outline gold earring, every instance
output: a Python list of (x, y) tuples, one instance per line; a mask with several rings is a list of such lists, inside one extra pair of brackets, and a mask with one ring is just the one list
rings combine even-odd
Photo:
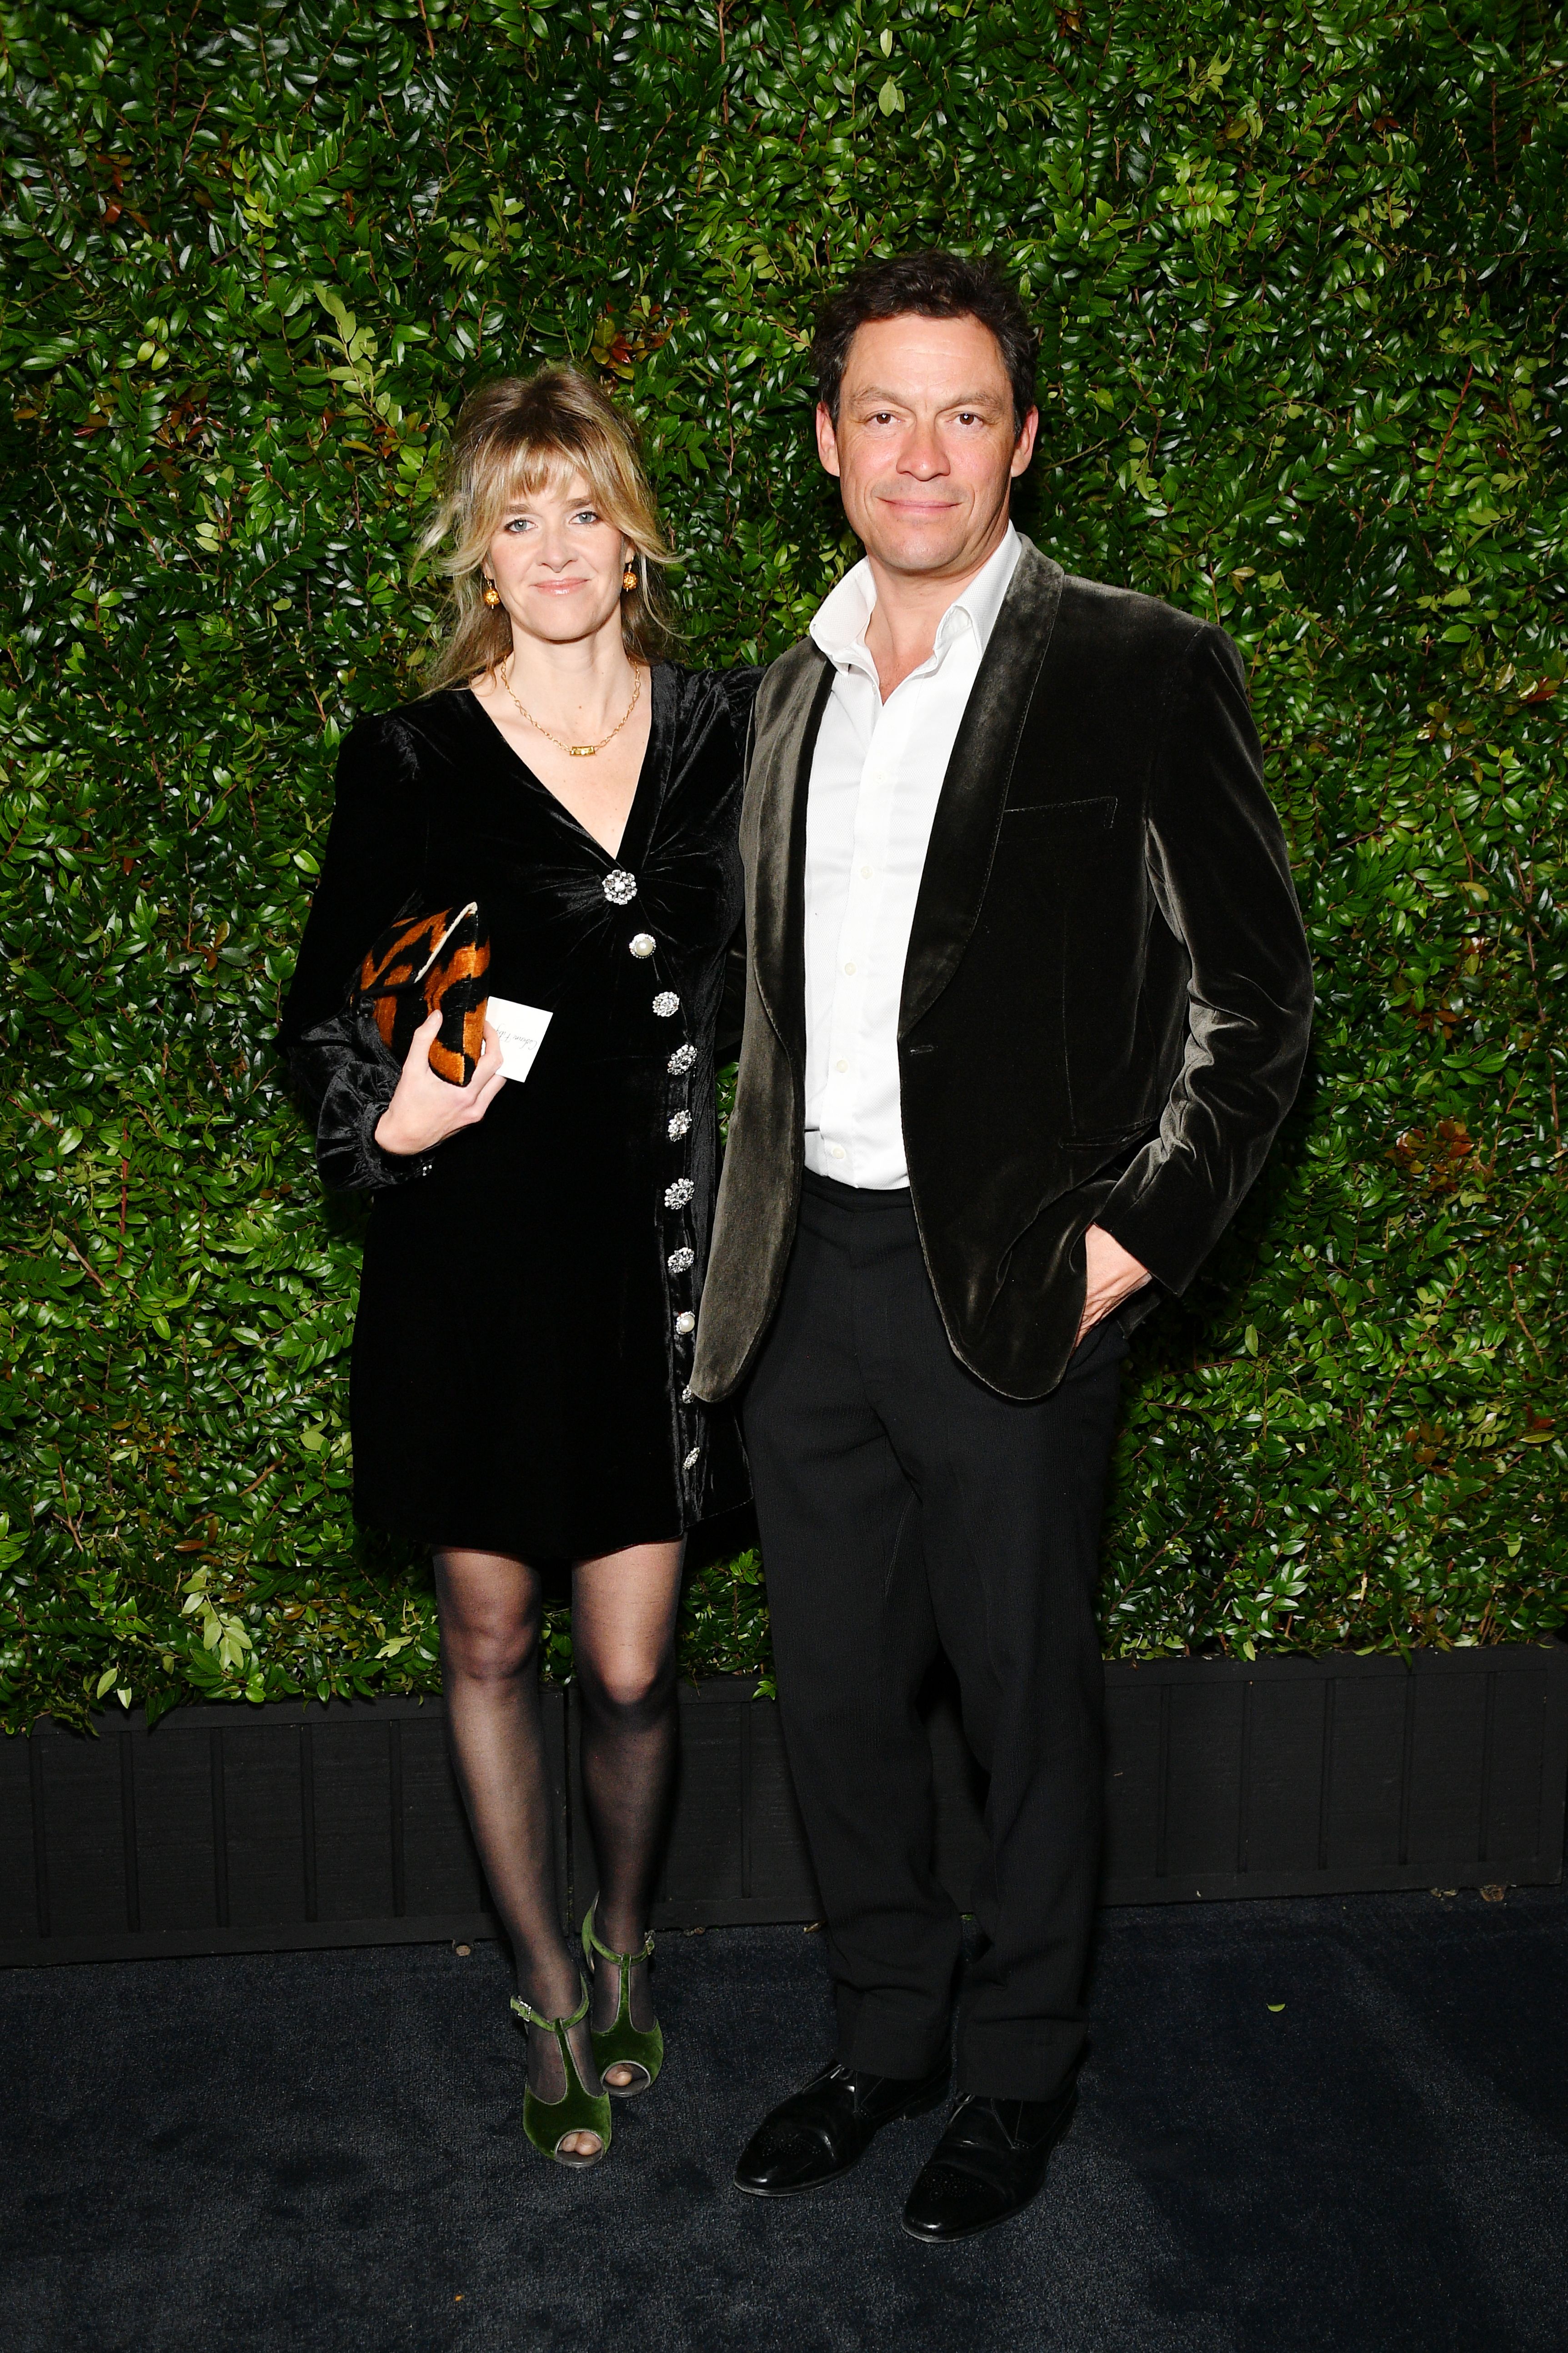
[(634, 560), (627, 557), (622, 577), (623, 594), (631, 594), (637, 588), (638, 578)]
[(492, 610), (498, 608), (501, 603), (500, 596), (493, 582), (487, 581), (483, 592), (483, 603)]

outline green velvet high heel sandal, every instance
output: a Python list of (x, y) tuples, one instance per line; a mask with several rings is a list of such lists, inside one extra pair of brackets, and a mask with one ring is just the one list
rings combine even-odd
[(633, 2081), (625, 2084), (605, 2084), (611, 2098), (632, 2098), (650, 2089), (660, 2070), (664, 2051), (662, 2030), (657, 2022), (647, 2031), (635, 2028), (630, 2018), (630, 1970), (636, 1964), (651, 1959), (655, 1938), (650, 1931), (641, 1950), (631, 1954), (616, 1953), (598, 1939), (594, 1925), (596, 1897), (584, 1918), (582, 1935), (583, 1947), (590, 1972), (595, 1968), (596, 1957), (617, 1967), (620, 1972), (616, 2017), (608, 2029), (591, 2029), (595, 2058), (604, 2082), (608, 2069), (626, 2065), (636, 2071)]
[[(525, 2024), (554, 2031), (564, 2072), (565, 2089), (561, 2100), (547, 2103), (530, 2086), (525, 2088), (523, 2119), (526, 2137), (541, 2153), (571, 2169), (584, 2169), (599, 2162), (607, 2152), (612, 2133), (610, 2102), (605, 2094), (590, 2095), (584, 2088), (567, 2039), (569, 2030), (582, 2022), (589, 2010), (590, 1990), (584, 1979), (581, 2002), (569, 2018), (554, 2019), (540, 2015), (521, 1995), (511, 1999), (510, 2010)], [(593, 2156), (563, 2151), (562, 2144), (571, 2134), (588, 2131), (598, 2136), (600, 2148)]]

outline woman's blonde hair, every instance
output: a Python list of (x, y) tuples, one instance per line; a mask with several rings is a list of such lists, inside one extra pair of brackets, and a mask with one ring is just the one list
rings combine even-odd
[(587, 481), (594, 505), (636, 548), (637, 586), (622, 596), (622, 634), (627, 655), (647, 662), (658, 658), (671, 633), (658, 567), (669, 560), (635, 427), (586, 374), (573, 365), (551, 365), (525, 377), (503, 377), (479, 389), (466, 400), (455, 428), (442, 501), (421, 544), (427, 554), (450, 543), (437, 567), (451, 582), (453, 617), (426, 691), (432, 691), (493, 669), (511, 649), (511, 624), (505, 607), (485, 605), (483, 566), (492, 537), (509, 510), (546, 488), (558, 489), (580, 473)]

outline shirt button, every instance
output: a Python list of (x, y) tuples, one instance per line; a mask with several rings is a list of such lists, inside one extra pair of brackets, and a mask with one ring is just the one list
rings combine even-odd
[(849, 1067), (847, 1060), (840, 1058), (836, 1064), (836, 1069), (840, 1072), (846, 1072)]
[(844, 970), (847, 976), (853, 976), (856, 972), (857, 967), (853, 961), (845, 963)]
[(846, 1158), (846, 1152), (844, 1147), (835, 1145), (829, 1146), (830, 1156), (840, 1161)]
[(873, 868), (868, 864), (861, 867), (860, 871), (863, 879), (871, 879), (873, 872)]

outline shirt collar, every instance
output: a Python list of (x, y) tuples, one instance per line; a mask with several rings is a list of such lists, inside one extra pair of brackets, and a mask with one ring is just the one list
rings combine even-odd
[[(862, 557), (826, 597), (808, 627), (813, 641), (837, 667), (871, 668), (863, 642), (877, 600), (871, 565)], [(1021, 554), (1021, 542), (1010, 522), (1000, 543), (982, 569), (946, 609), (936, 631), (932, 664), (938, 663), (954, 637), (966, 628), (972, 630), (983, 655), (996, 621)]]

